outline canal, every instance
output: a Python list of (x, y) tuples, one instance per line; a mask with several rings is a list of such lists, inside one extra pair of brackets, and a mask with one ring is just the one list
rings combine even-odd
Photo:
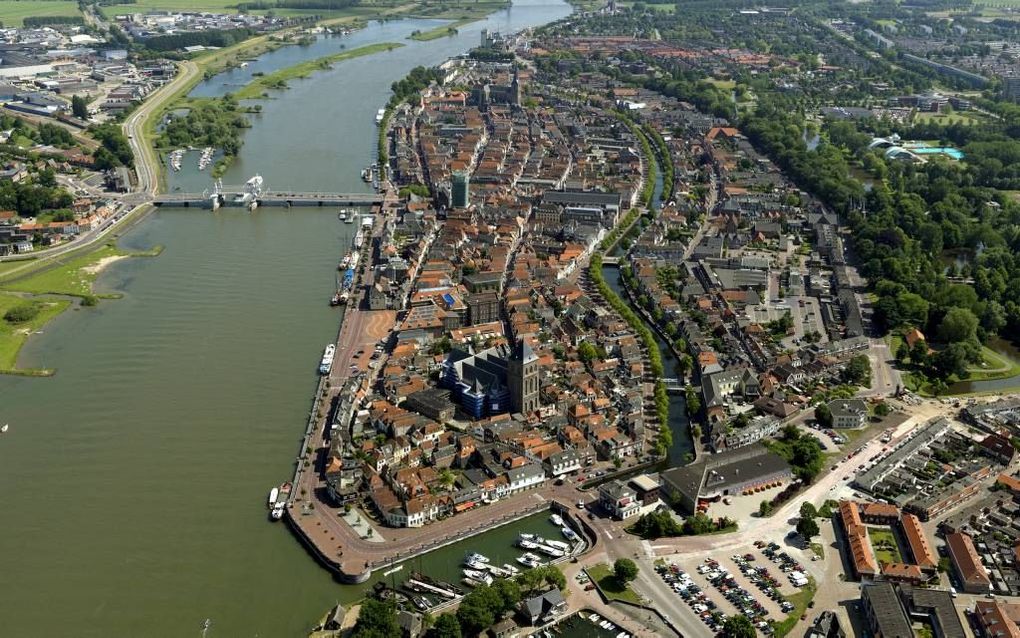
[[(122, 244), (129, 248), (166, 247), (158, 258), (124, 260), (109, 266), (96, 283), (100, 291), (121, 293), (124, 298), (62, 315), (25, 346), (20, 365), (55, 367), (59, 373), (49, 380), (0, 376), (0, 419), (12, 425), (0, 442), (0, 484), (4, 491), (0, 551), (5, 560), (0, 586), (1, 634), (14, 636), (197, 636), (206, 617), (213, 621), (208, 636), (302, 636), (332, 604), (356, 599), (363, 590), (339, 585), (305, 551), (284, 526), (267, 523), (264, 503), (268, 489), (289, 475), (303, 431), (322, 347), (337, 334), (337, 314), (327, 306), (338, 262), (354, 228), (338, 222), (334, 211), (266, 209), (250, 214), (237, 210), (160, 209), (123, 235)], [(387, 53), (350, 60), (300, 81), (264, 104), (225, 183), (240, 183), (257, 170), (272, 189), (361, 190), (360, 169), (371, 162), (377, 141), (373, 113), (389, 99), (389, 86), (418, 64), (433, 65), (476, 45), (482, 27), (507, 32), (568, 16), (570, 7), (562, 1), (523, 0), (483, 21), (462, 27), (458, 35), (429, 42), (404, 41), (408, 46)], [(391, 21), (356, 32), (362, 44), (397, 40), (391, 29), (421, 29), (421, 21)], [(466, 542), (474, 551), (498, 553), (518, 525)], [(448, 564), (461, 547), (422, 558), (424, 571)], [(274, 51), (271, 56), (304, 52), (311, 58), (324, 54), (312, 46)], [(199, 192), (210, 185), (208, 175), (196, 171), (188, 179)]]
[[(673, 435), (673, 444), (669, 451), (667, 467), (672, 467), (690, 462), (694, 447), (691, 437), (689, 421), (687, 416), (685, 396), (681, 394), (669, 394), (669, 418), (668, 423)], [(612, 265), (603, 265), (602, 270), (602, 275), (609, 287), (624, 301), (629, 300), (622, 284), (619, 267)], [(652, 332), (663, 362), (664, 372), (667, 376), (673, 376), (677, 361), (668, 345), (653, 328)]]

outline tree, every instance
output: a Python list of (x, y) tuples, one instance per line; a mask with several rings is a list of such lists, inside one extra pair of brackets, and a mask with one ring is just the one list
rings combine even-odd
[(590, 363), (596, 359), (598, 355), (598, 351), (593, 344), (587, 341), (583, 341), (578, 347), (578, 354), (581, 360), (586, 363)]
[(369, 597), (362, 603), (357, 622), (351, 634), (353, 638), (386, 638), (400, 634), (401, 630), (397, 620), (396, 605), (391, 601), (380, 601)]
[(929, 356), (929, 347), (925, 341), (918, 339), (910, 349), (910, 353), (909, 357), (911, 362), (918, 367), (924, 367), (928, 364)]
[(752, 623), (746, 616), (740, 615), (728, 616), (724, 621), (722, 627), (722, 634), (727, 638), (756, 638), (756, 631)]
[(818, 514), (817, 508), (809, 501), (806, 501), (801, 504), (800, 509), (800, 518), (814, 519)]
[(874, 410), (874, 414), (879, 417), (883, 418), (891, 413), (891, 409), (888, 404), (884, 402), (880, 402), (875, 406)]
[(820, 530), (817, 522), (811, 518), (802, 518), (797, 524), (796, 528), (798, 533), (805, 538), (805, 540), (809, 541), (820, 533)]
[(442, 614), (437, 618), (433, 627), (429, 630), (428, 635), (431, 638), (462, 638), (462, 634), (459, 622), (454, 614), (449, 613)]
[(771, 502), (767, 500), (761, 500), (758, 511), (760, 517), (765, 517), (771, 514), (773, 508)]
[(947, 343), (954, 343), (970, 341), (976, 338), (976, 330), (978, 326), (978, 320), (972, 311), (966, 308), (954, 307), (949, 309), (938, 328), (937, 334), (941, 341)]
[(821, 426), (825, 428), (831, 428), (833, 423), (833, 419), (830, 408), (824, 403), (819, 403), (814, 410), (814, 416)]
[(632, 559), (625, 558), (615, 560), (613, 568), (615, 577), (620, 584), (625, 584), (633, 580), (637, 577), (639, 569)]
[(84, 120), (88, 120), (89, 117), (87, 103), (84, 97), (76, 95), (72, 97), (72, 112), (75, 117)]
[(483, 631), (495, 622), (496, 617), (503, 612), (503, 598), (496, 590), (488, 586), (482, 585), (469, 592), (462, 601), (456, 613), (456, 617), (459, 622), (463, 632), (473, 636)]
[(845, 381), (852, 384), (862, 386), (870, 385), (871, 379), (871, 368), (869, 358), (865, 355), (858, 355), (851, 358), (847, 364), (843, 372), (843, 377)]

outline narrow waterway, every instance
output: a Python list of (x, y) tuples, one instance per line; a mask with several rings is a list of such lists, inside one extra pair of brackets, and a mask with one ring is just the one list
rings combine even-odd
[[(264, 209), (250, 215), (239, 210), (160, 209), (124, 235), (122, 243), (131, 249), (165, 245), (159, 258), (118, 261), (101, 276), (97, 287), (125, 295), (94, 308), (65, 313), (25, 346), (21, 365), (55, 367), (59, 373), (49, 380), (0, 376), (0, 421), (12, 424), (0, 441), (0, 486), (4, 490), (0, 553), (4, 561), (0, 587), (0, 634), (22, 637), (199, 636), (204, 619), (212, 619), (208, 636), (300, 636), (334, 603), (356, 599), (364, 589), (341, 586), (317, 565), (284, 527), (266, 522), (264, 503), (268, 489), (290, 475), (310, 404), (321, 349), (337, 332), (337, 314), (327, 306), (339, 259), (355, 227), (339, 223), (332, 209)], [(347, 190), (363, 188), (358, 172), (371, 161), (377, 140), (372, 115), (388, 98), (390, 85), (418, 64), (435, 64), (476, 44), (482, 27), (506, 31), (542, 24), (569, 14), (566, 3), (531, 0), (462, 29), (458, 35), (345, 62), (300, 81), (264, 104), (225, 183), (239, 183), (258, 170), (272, 189)], [(467, 542), (476, 551), (498, 550), (517, 526)], [(358, 32), (364, 43), (393, 40), (391, 22)], [(422, 559), (425, 571), (449, 564), (461, 546)], [(209, 186), (207, 174), (191, 176), (197, 191)], [(318, 56), (312, 47), (286, 49)]]
[[(673, 435), (673, 444), (668, 453), (668, 467), (672, 467), (690, 462), (690, 455), (694, 449), (690, 433), (689, 421), (687, 417), (685, 398), (682, 394), (669, 394), (669, 418), (668, 423)], [(619, 267), (605, 264), (602, 268), (602, 274), (607, 284), (622, 299), (627, 302), (628, 298), (622, 283)], [(667, 376), (674, 376), (675, 368), (677, 362), (666, 342), (653, 329), (653, 334), (663, 362), (664, 371)]]

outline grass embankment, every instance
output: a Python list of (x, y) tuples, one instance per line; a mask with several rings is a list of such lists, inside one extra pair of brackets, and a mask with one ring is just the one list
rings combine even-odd
[(641, 604), (641, 598), (625, 583), (620, 583), (610, 567), (605, 564), (599, 564), (586, 569), (589, 576), (608, 600), (619, 600), (625, 602), (636, 604)]
[(24, 18), (33, 17), (80, 16), (78, 3), (68, 0), (6, 0), (0, 3), (0, 21), (6, 27), (22, 27)]
[(808, 584), (797, 592), (789, 596), (785, 596), (786, 600), (790, 602), (794, 605), (794, 609), (790, 612), (784, 620), (778, 622), (772, 621), (775, 638), (783, 638), (791, 632), (799, 621), (801, 616), (805, 613), (817, 590), (817, 584), (814, 578), (809, 576), (809, 580)]
[[(54, 267), (43, 270), (33, 275), (8, 283), (0, 282), (0, 286), (3, 290), (36, 294), (58, 294), (79, 297), (86, 299), (93, 297), (92, 286), (101, 269), (111, 261), (134, 256), (156, 256), (161, 252), (162, 248), (157, 248), (152, 251), (141, 253), (135, 253), (122, 250), (111, 244), (107, 244), (94, 251), (67, 259)], [(107, 299), (115, 296), (106, 295)]]
[(384, 51), (388, 51), (405, 46), (400, 43), (378, 43), (302, 62), (255, 79), (232, 95), (239, 100), (265, 97), (268, 90), (281, 90), (287, 88), (286, 82), (293, 79), (306, 78), (316, 71), (330, 69), (335, 63)]
[(471, 23), (481, 18), (464, 18), (453, 22), (449, 24), (440, 26), (423, 32), (414, 32), (407, 38), (419, 41), (429, 41), (443, 37), (456, 35), (460, 27)]
[[(37, 272), (23, 276), (11, 277), (12, 281), (6, 283), (0, 277), (0, 374), (17, 374), (33, 376), (50, 376), (54, 371), (47, 369), (16, 369), (17, 355), (30, 335), (37, 331), (71, 305), (71, 300), (38, 295), (61, 295), (80, 298), (83, 305), (95, 305), (99, 298), (116, 298), (117, 295), (94, 296), (92, 286), (102, 268), (116, 260), (129, 257), (158, 255), (162, 250), (162, 246), (143, 252), (123, 251), (110, 243), (97, 249), (58, 259), (53, 262), (41, 261)], [(32, 307), (23, 320), (13, 320), (4, 318), (7, 312), (16, 307)]]

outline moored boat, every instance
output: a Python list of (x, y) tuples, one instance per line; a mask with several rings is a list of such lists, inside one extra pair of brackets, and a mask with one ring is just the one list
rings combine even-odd
[(490, 559), (478, 553), (472, 552), (467, 555), (465, 559), (467, 561), (471, 561), (483, 563), (489, 563)]
[(267, 504), (271, 509), (275, 505), (278, 499), (279, 493), (279, 487), (273, 487), (270, 491)]
[(550, 517), (551, 522), (558, 527), (563, 527), (563, 521), (561, 517), (557, 514), (553, 513)]
[(335, 352), (335, 345), (331, 343), (326, 346), (320, 363), (319, 370), (320, 374), (324, 375), (328, 375), (332, 369), (333, 359)]

